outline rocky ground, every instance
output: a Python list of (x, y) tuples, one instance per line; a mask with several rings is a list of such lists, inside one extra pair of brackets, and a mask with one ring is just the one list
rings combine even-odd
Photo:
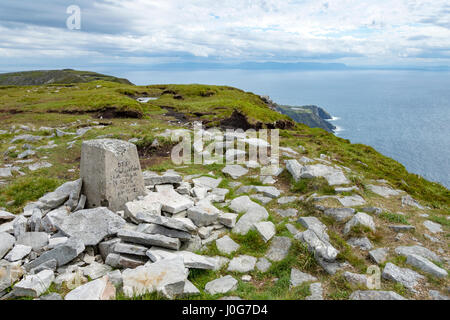
[[(309, 299), (449, 299), (448, 197), (437, 192), (435, 201), (409, 192), (416, 178), (401, 175), (408, 183), (404, 185), (395, 183), (383, 159), (372, 164), (359, 148), (360, 157), (351, 162), (327, 145), (321, 134), (313, 136), (311, 132), (281, 132), (280, 169), (267, 174), (255, 162), (196, 165), (174, 165), (168, 158), (172, 145), (167, 140), (175, 130), (192, 130), (192, 124), (177, 114), (164, 115), (158, 112), (147, 119), (92, 119), (90, 115), (67, 114), (46, 118), (46, 122), (21, 114), (5, 118), (0, 133), (4, 163), (0, 167), (0, 249), (0, 299)], [(86, 208), (90, 194), (84, 192), (80, 162), (82, 142), (102, 138), (115, 138), (137, 145), (145, 190), (143, 194), (119, 210), (104, 207)], [(380, 269), (380, 288), (368, 288), (371, 278), (373, 265)], [(238, 151), (228, 150), (227, 157), (232, 158)], [(433, 187), (426, 185), (424, 195)]]

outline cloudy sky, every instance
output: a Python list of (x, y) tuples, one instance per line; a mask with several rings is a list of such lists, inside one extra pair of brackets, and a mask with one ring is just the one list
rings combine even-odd
[[(186, 65), (197, 63), (294, 62), (344, 63), (351, 66), (450, 66), (450, 2), (446, 0), (212, 0), (54, 0), (41, 1), (20, 0), (0, 0), (0, 71), (70, 67), (109, 66), (120, 66), (124, 68), (137, 68), (165, 63), (182, 63)], [(69, 30), (66, 25), (67, 7), (77, 5), (81, 10), (81, 30)]]

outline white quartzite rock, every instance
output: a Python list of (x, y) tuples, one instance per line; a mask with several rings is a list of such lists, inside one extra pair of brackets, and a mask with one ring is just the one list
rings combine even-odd
[(223, 294), (237, 289), (237, 287), (238, 281), (228, 274), (227, 276), (225, 276), (207, 283), (205, 286), (205, 291), (212, 295), (217, 294)]
[(275, 226), (272, 222), (268, 221), (264, 222), (261, 222), (255, 223), (255, 227), (262, 237), (264, 241), (264, 242), (268, 242), (276, 233)]
[(105, 276), (101, 278), (87, 283), (83, 285), (78, 287), (67, 294), (64, 299), (67, 300), (110, 300), (115, 299), (116, 294), (116, 290), (113, 284), (109, 280), (109, 276)]
[(82, 145), (80, 170), (80, 174), (83, 181), (83, 192), (87, 197), (87, 208), (106, 206), (114, 211), (121, 210), (126, 203), (136, 199), (137, 197), (145, 194), (145, 187), (136, 146), (131, 143), (119, 140), (109, 139), (99, 139), (97, 140), (84, 141)]
[(127, 269), (122, 272), (123, 282), (123, 291), (126, 296), (130, 297), (137, 296), (156, 291), (168, 297), (172, 298), (173, 296), (183, 294), (188, 271), (184, 265), (182, 257), (177, 257), (173, 259), (166, 259), (132, 269)]

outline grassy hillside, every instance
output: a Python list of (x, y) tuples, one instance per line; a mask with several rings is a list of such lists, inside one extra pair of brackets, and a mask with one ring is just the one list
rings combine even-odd
[(92, 72), (86, 71), (80, 71), (69, 69), (65, 69), (63, 70), (44, 70), (21, 72), (8, 73), (0, 74), (0, 85), (13, 85), (20, 86), (29, 85), (58, 84), (81, 83), (102, 80), (116, 82), (126, 84), (132, 84), (127, 80)]

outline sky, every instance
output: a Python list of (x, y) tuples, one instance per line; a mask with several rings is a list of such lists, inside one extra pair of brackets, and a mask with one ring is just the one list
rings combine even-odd
[[(241, 0), (51, 0), (45, 1), (17, 0), (0, 0), (0, 72), (31, 69), (88, 68), (93, 66), (116, 67), (132, 69), (146, 68), (160, 64), (181, 65), (235, 64), (276, 62), (281, 63), (311, 62), (318, 63), (341, 63), (351, 66), (396, 66), (450, 66), (450, 2), (446, 0)], [(73, 12), (67, 13), (68, 8), (74, 5), (80, 8), (80, 29), (69, 29), (66, 22)]]

